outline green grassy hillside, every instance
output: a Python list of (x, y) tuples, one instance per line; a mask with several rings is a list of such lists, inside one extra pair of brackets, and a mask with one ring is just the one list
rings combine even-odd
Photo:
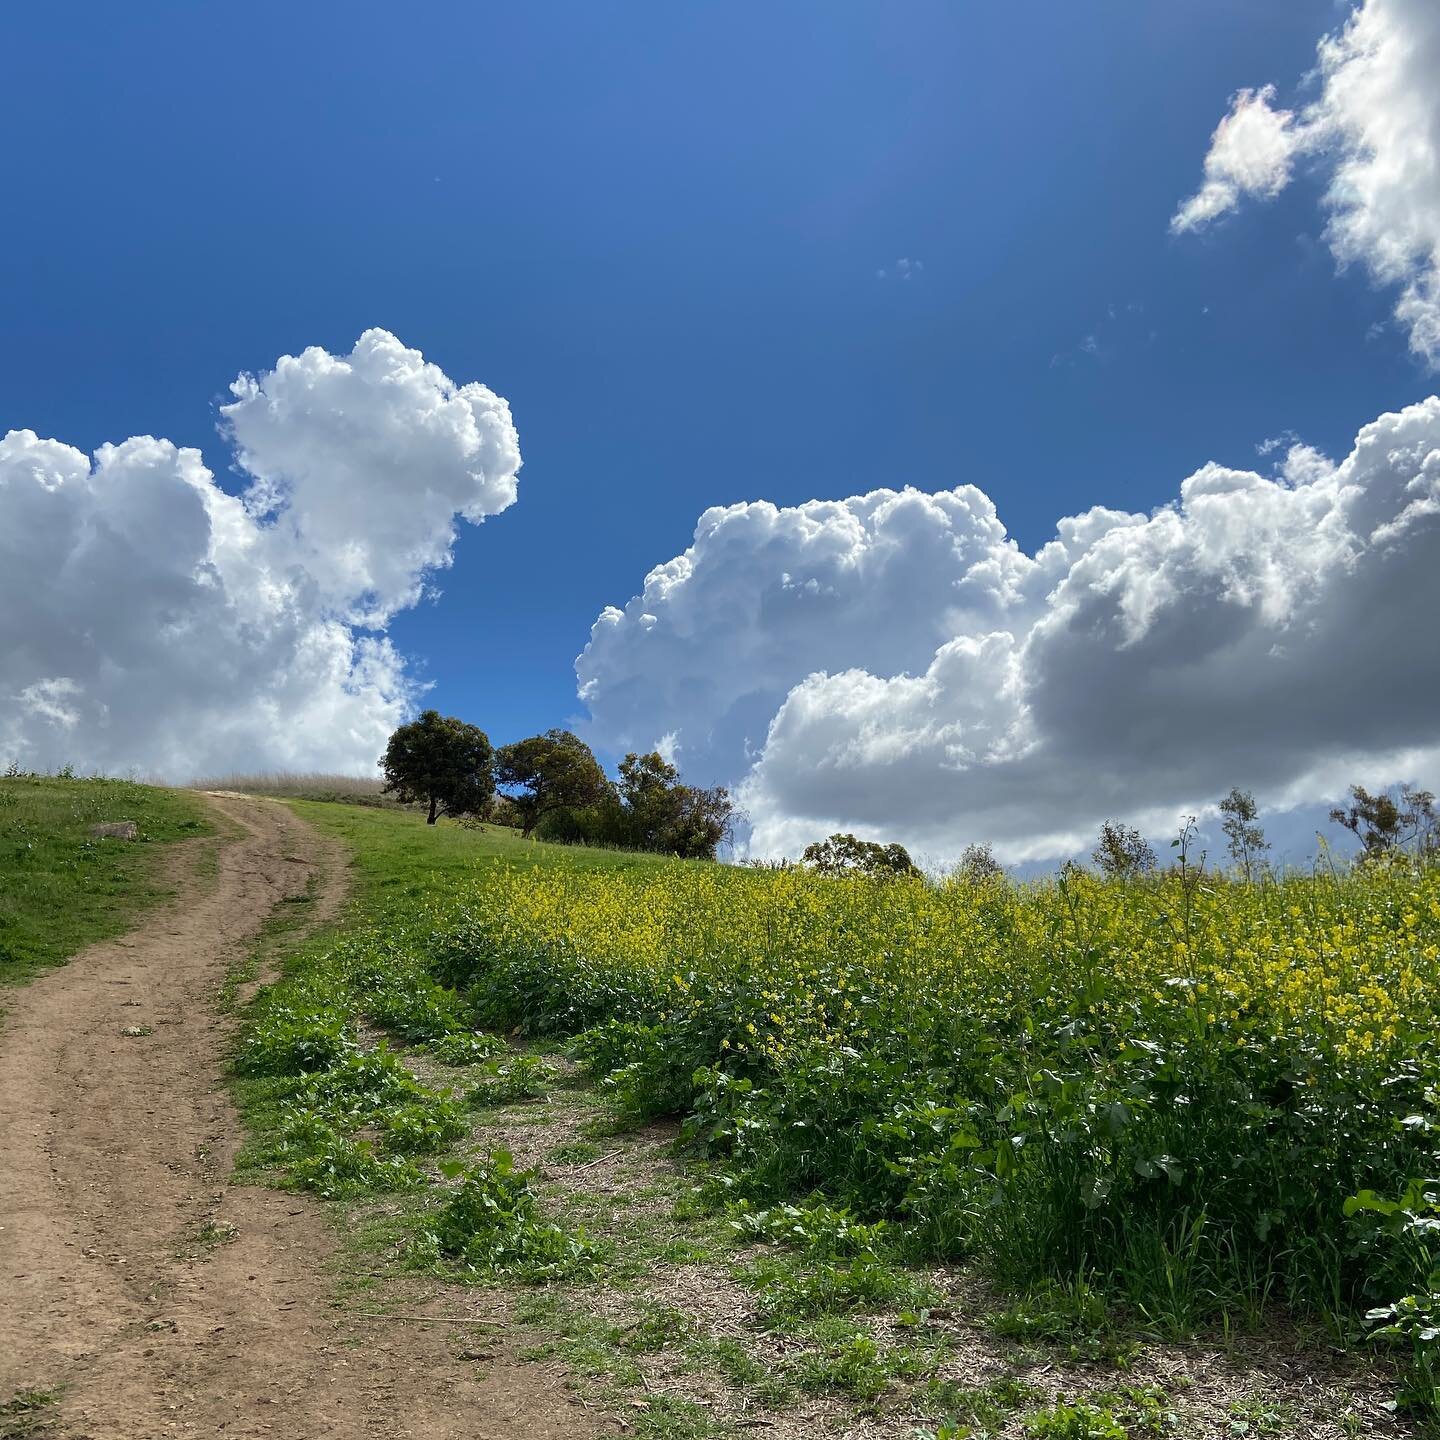
[[(0, 985), (24, 982), (38, 971), (62, 961), (87, 944), (127, 930), (140, 912), (169, 894), (158, 874), (163, 844), (212, 832), (201, 802), (191, 794), (118, 780), (9, 776), (0, 778)], [(90, 838), (91, 824), (134, 820), (142, 836), (138, 842)]]
[(493, 825), (469, 826), (443, 821), (430, 828), (421, 812), (373, 808), (351, 804), (290, 800), (295, 812), (319, 829), (343, 841), (350, 848), (357, 895), (373, 918), (374, 906), (414, 904), (430, 897), (452, 896), (457, 886), (495, 864), (523, 868), (541, 866), (591, 872), (654, 868), (675, 862), (651, 854), (561, 845), (521, 839), (518, 831)]

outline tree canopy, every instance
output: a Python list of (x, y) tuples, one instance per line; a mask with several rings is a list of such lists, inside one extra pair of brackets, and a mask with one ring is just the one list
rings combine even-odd
[(802, 855), (803, 863), (823, 874), (855, 873), (881, 877), (913, 876), (920, 874), (904, 846), (894, 842), (887, 844), (860, 839), (850, 833), (835, 833), (825, 840), (808, 845)]
[(982, 885), (1001, 880), (1005, 874), (1004, 867), (994, 855), (992, 845), (988, 843), (971, 843), (965, 847), (954, 873), (956, 879), (972, 885)]
[(1433, 856), (1440, 847), (1440, 817), (1436, 816), (1433, 793), (1403, 784), (1395, 795), (1383, 790), (1372, 794), (1359, 784), (1350, 789), (1351, 804), (1330, 810), (1330, 820), (1350, 830), (1361, 841), (1364, 859), (1375, 859), (1413, 843), (1417, 854)]
[(416, 720), (394, 730), (380, 764), (385, 776), (384, 793), (393, 793), (403, 802), (428, 804), (427, 824), (435, 824), (438, 814), (454, 816), (483, 813), (494, 793), (493, 748), (484, 730), (432, 709), (424, 711)]
[(1232, 860), (1242, 868), (1247, 879), (1253, 878), (1254, 865), (1259, 858), (1269, 847), (1263, 829), (1258, 823), (1258, 807), (1251, 792), (1236, 787), (1218, 804), (1222, 818), (1222, 828)]
[(722, 786), (703, 788), (681, 783), (678, 769), (655, 751), (642, 755), (631, 752), (620, 764), (616, 792), (623, 814), (626, 844), (689, 858), (713, 858), (720, 843), (730, 836), (734, 806), (728, 790)]
[(1105, 821), (1091, 858), (1105, 875), (1115, 878), (1128, 878), (1150, 873), (1156, 869), (1157, 858), (1153, 849), (1136, 828), (1117, 821)]
[(735, 806), (725, 786), (697, 787), (680, 781), (678, 769), (656, 752), (644, 754), (630, 753), (620, 762), (618, 780), (606, 783), (604, 793), (583, 806), (556, 808), (540, 821), (537, 831), (544, 839), (650, 851), (685, 858), (714, 859), (720, 843), (731, 836)]
[(523, 837), (528, 838), (538, 822), (545, 816), (558, 810), (580, 808), (600, 803), (609, 791), (609, 783), (589, 746), (572, 733), (561, 729), (554, 729), (503, 747), (496, 754), (495, 776), (500, 786), (504, 788), (521, 821)]

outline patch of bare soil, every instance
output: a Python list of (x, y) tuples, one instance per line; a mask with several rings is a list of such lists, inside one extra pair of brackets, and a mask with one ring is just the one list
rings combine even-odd
[(127, 937), (97, 945), (12, 996), (0, 1038), (0, 1407), (22, 1391), (57, 1392), (58, 1401), (35, 1410), (25, 1433), (65, 1440), (142, 1440), (176, 1436), (356, 1440), (360, 1437), (585, 1437), (595, 1428), (552, 1371), (513, 1358), (503, 1334), (476, 1352), (475, 1338), (441, 1323), (401, 1324), (337, 1307), (331, 1266), (336, 1243), (317, 1203), (228, 1182), (242, 1132), (222, 1081), (231, 1024), (216, 1001), (228, 970), (242, 961), (275, 906), (309, 895), (315, 924), (333, 916), (343, 896), (344, 858), (280, 803), (218, 793), (207, 800), (225, 823), (214, 875), (181, 878), (177, 898)]

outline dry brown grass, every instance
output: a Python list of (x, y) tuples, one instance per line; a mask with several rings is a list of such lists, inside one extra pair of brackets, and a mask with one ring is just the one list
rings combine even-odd
[(198, 778), (192, 782), (192, 789), (216, 790), (275, 797), (348, 804), (391, 809), (414, 809), (384, 794), (380, 777), (365, 777), (317, 772), (276, 771), (256, 774), (231, 774)]

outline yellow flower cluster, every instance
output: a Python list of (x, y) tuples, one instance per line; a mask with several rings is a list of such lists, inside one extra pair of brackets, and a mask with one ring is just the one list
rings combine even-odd
[(1346, 1074), (1376, 1076), (1440, 1029), (1436, 981), (1440, 958), (1440, 872), (1390, 868), (1342, 876), (1296, 876), (1258, 885), (1170, 874), (1149, 882), (1113, 883), (1080, 873), (1033, 885), (893, 882), (679, 863), (613, 872), (560, 868), (491, 871), (462, 901), (473, 942), (504, 966), (535, 967), (545, 994), (595, 1019), (661, 1015), (719, 1026), (721, 1048), (776, 1062), (814, 1045), (865, 1047), (871, 1036), (905, 1034), (928, 1046), (937, 1034), (1010, 1030), (1027, 1017), (1048, 1024), (1076, 1019), (1119, 1040), (1303, 1052)]

